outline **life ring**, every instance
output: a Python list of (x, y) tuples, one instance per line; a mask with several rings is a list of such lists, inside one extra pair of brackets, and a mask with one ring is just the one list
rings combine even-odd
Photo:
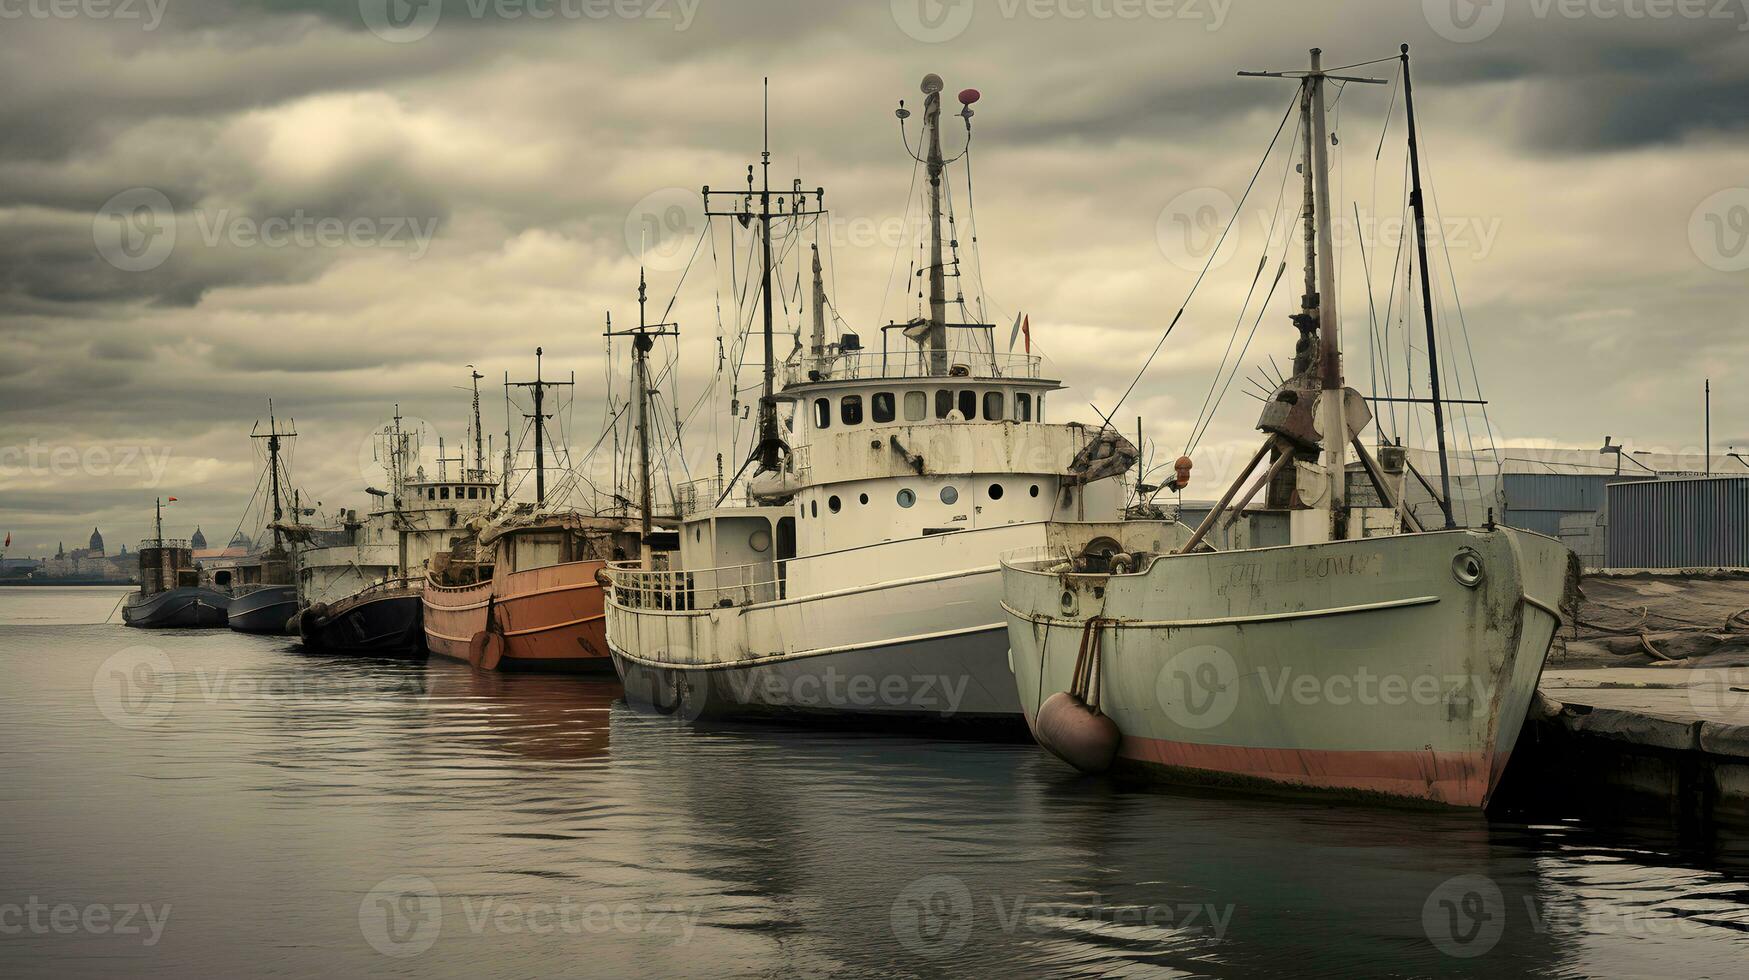
[(496, 670), (504, 653), (505, 640), (502, 634), (495, 630), (488, 629), (477, 632), (470, 641), (468, 651), (469, 662), (477, 668), (488, 671)]

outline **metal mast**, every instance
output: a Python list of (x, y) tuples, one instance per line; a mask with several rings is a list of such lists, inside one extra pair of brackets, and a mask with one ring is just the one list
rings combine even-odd
[(825, 313), (826, 299), (822, 275), (822, 266), (817, 243), (810, 246), (812, 250), (812, 274), (813, 298), (811, 348), (810, 352), (813, 362), (813, 371), (823, 372), (825, 368), (826, 344)]
[(483, 436), (481, 420), (481, 407), (478, 383), (484, 376), (478, 372), (474, 365), (468, 365), (471, 374), (474, 454), (475, 458), (475, 473), (471, 476), (475, 479), (484, 479), (488, 472), (484, 462), (484, 456), (482, 444)]
[(279, 524), (282, 519), (282, 493), (281, 489), (279, 456), (281, 448), (281, 438), (296, 437), (295, 422), (293, 431), (281, 432), (277, 427), (270, 399), (270, 424), (268, 433), (251, 432), (251, 438), (266, 439), (269, 458), (272, 510), (272, 522), (270, 526), (273, 534), (273, 548), (276, 552), (282, 549), (282, 533)]
[(1407, 124), (1411, 179), (1410, 203), (1414, 214), (1418, 261), (1421, 273), (1421, 291), (1430, 375), (1430, 392), (1440, 472), (1441, 490), (1440, 506), (1448, 529), (1456, 526), (1452, 511), (1449, 469), (1436, 335), (1430, 285), (1430, 268), (1427, 255), (1424, 201), (1420, 178), (1417, 132), (1409, 67), (1409, 44), (1401, 44), (1401, 60)]
[(940, 131), (941, 92), (944, 86), (942, 79), (936, 74), (925, 75), (921, 88), (925, 96), (923, 123), (926, 143), (926, 170), (929, 184), (930, 248), (930, 264), (928, 272), (929, 305), (930, 317), (928, 336), (930, 375), (941, 376), (947, 373), (945, 274), (942, 233), (942, 176), (944, 168)]
[[(771, 152), (769, 148), (769, 78), (765, 82), (763, 143), (761, 155), (762, 179), (758, 190), (754, 189), (755, 178), (753, 165), (747, 166), (746, 192), (712, 191), (707, 184), (701, 191), (707, 218), (720, 216), (736, 218), (744, 226), (753, 221), (759, 222), (761, 253), (761, 289), (763, 340), (762, 393), (759, 405), (758, 436), (753, 453), (760, 473), (780, 470), (782, 454), (788, 450), (780, 435), (775, 394), (775, 367), (773, 287), (772, 224), (774, 217), (787, 216), (794, 219), (823, 213), (823, 189), (816, 189), (816, 208), (806, 209), (804, 193), (793, 191), (792, 207), (783, 211), (784, 193), (774, 196), (770, 189), (769, 172)], [(713, 195), (718, 199), (742, 196), (740, 209), (712, 210)], [(759, 202), (757, 212), (752, 206), (755, 199)], [(780, 210), (773, 211), (774, 199)]]
[(632, 379), (635, 413), (639, 481), (641, 548), (647, 553), (652, 532), (653, 502), (649, 429), (649, 403), (650, 388), (648, 368), (648, 353), (653, 347), (655, 337), (678, 336), (678, 325), (674, 323), (648, 324), (646, 318), (647, 287), (644, 272), (641, 267), (638, 297), (639, 303), (639, 324), (635, 330), (615, 332), (609, 315), (605, 337), (631, 336), (633, 349)]
[(544, 388), (574, 385), (574, 374), (571, 381), (557, 382), (543, 381), (542, 366), (543, 347), (536, 347), (537, 364), (536, 379), (528, 382), (507, 383), (507, 386), (532, 388), (534, 411), (532, 415), (524, 414), (525, 418), (533, 419), (537, 508), (544, 506), (545, 499), (544, 432), (544, 421), (552, 416), (544, 412)]

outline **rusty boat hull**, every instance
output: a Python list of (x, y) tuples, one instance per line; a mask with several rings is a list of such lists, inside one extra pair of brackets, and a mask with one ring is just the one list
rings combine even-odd
[(1503, 527), (1410, 534), (1284, 547), (1144, 557), (1132, 573), (1074, 573), (1062, 552), (1005, 555), (1004, 600), (1015, 681), (1029, 726), (1050, 694), (1070, 689), (1075, 663), (1085, 645), (1099, 658), (1098, 705), (1121, 729), (1116, 769), (1167, 780), (1470, 808), (1486, 807), (1511, 755), (1578, 572), (1566, 547), (1542, 535)]
[[(495, 572), (491, 579), (467, 586), (428, 586), (424, 593), (426, 644), (433, 654), (499, 671), (592, 674), (612, 674), (614, 670), (606, 641), (603, 596), (597, 575), (606, 565), (602, 560), (583, 560), (509, 572)], [(481, 634), (496, 634), (493, 643), (487, 646)]]

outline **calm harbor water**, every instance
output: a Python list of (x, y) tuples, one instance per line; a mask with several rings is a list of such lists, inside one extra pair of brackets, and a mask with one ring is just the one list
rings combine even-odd
[(482, 674), (460, 665), (346, 661), (303, 654), (286, 640), (212, 631), (149, 633), (106, 624), (120, 589), (7, 589), (0, 600), (0, 976), (311, 976), (1026, 975), (1471, 974), (1740, 976), (1749, 956), (1749, 869), (1642, 828), (1591, 829), (1578, 820), (1414, 812), (1119, 787), (1075, 776), (1033, 747), (757, 727), (702, 729), (628, 710), (614, 682)]

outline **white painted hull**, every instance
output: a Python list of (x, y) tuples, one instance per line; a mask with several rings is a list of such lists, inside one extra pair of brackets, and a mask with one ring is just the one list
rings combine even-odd
[[(1012, 556), (1004, 565), (1004, 598), (1015, 679), (1029, 724), (1045, 698), (1067, 689), (1088, 620), (1102, 616), (1100, 708), (1122, 731), (1118, 763), (1176, 779), (1338, 792), (1469, 807), (1485, 807), (1513, 750), (1572, 581), (1569, 550), (1550, 538), (1506, 528), (1388, 536), (1299, 546), (1161, 557), (1131, 575), (1065, 574), (1043, 556)], [(1455, 569), (1472, 556), (1484, 572), (1479, 582), (1466, 586)]]
[(896, 577), (789, 598), (701, 609), (656, 609), (616, 587), (607, 605), (609, 647), (630, 699), (690, 717), (781, 714), (807, 717), (862, 716), (936, 723), (997, 721), (1018, 725), (1020, 709), (1007, 659), (1007, 643), (1000, 605), (1001, 576), (995, 556), (1013, 547), (1043, 542), (1041, 525), (1007, 526), (857, 548), (842, 560)]

